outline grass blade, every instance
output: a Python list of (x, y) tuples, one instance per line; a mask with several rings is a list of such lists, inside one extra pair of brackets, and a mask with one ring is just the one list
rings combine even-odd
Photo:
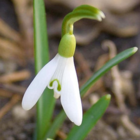
[(64, 111), (61, 111), (57, 117), (54, 121), (47, 133), (47, 134), (44, 140), (46, 140), (47, 137), (52, 138), (56, 137), (55, 136), (55, 135), (60, 127), (60, 125), (61, 127), (66, 117), (66, 115)]
[[(46, 16), (45, 12), (44, 1), (42, 0), (34, 0), (34, 42), (35, 50), (35, 67), (36, 73), (49, 61), (48, 44), (47, 32), (46, 23)], [(41, 140), (43, 139), (45, 135), (47, 130), (50, 123), (50, 119), (51, 119), (54, 106), (54, 100), (52, 91), (51, 91), (48, 89), (46, 89), (43, 94), (39, 100), (37, 104), (37, 116), (36, 137), (37, 140)]]
[(136, 53), (137, 49), (138, 51), (137, 47), (133, 47), (133, 48), (128, 49), (120, 53), (110, 60), (100, 69), (95, 73), (94, 74), (82, 87), (80, 91), (82, 97), (84, 95), (95, 82), (107, 72), (114, 66), (126, 59), (135, 53)]

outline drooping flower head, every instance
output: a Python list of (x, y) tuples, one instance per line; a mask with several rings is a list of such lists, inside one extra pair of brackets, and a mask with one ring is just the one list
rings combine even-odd
[[(65, 112), (69, 119), (77, 125), (81, 125), (82, 121), (82, 107), (79, 88), (77, 76), (74, 64), (73, 56), (75, 51), (76, 43), (75, 37), (73, 34), (73, 23), (79, 20), (79, 19), (87, 17), (87, 18), (91, 18), (93, 15), (94, 19), (102, 20), (100, 19), (104, 17), (104, 14), (100, 11), (96, 11), (98, 10), (94, 8), (91, 8), (91, 6), (88, 6), (89, 10), (88, 12), (85, 10), (85, 16), (77, 15), (81, 12), (81, 8), (85, 9), (85, 8), (85, 6), (80, 7), (80, 9), (75, 9), (75, 11), (71, 12), (71, 15), (68, 15), (68, 21), (65, 17), (63, 24), (64, 28), (62, 28), (62, 35), (63, 35), (59, 45), (58, 52), (54, 58), (42, 68), (33, 80), (27, 89), (25, 93), (22, 101), (22, 105), (25, 110), (28, 110), (32, 108), (36, 103), (42, 94), (46, 87), (47, 87), (54, 90), (54, 95), (55, 99), (60, 97), (61, 103)], [(98, 17), (94, 14), (92, 14), (93, 10), (97, 13), (98, 12)]]
[(74, 35), (72, 35), (66, 34), (62, 39), (59, 46), (58, 53), (51, 61), (44, 66), (36, 76), (27, 89), (23, 98), (22, 105), (24, 109), (28, 110), (32, 108), (36, 103), (45, 89), (47, 87), (54, 90), (54, 97), (56, 98), (60, 97), (61, 101), (61, 103), (69, 119), (77, 125), (80, 125), (82, 121), (82, 108), (80, 96), (79, 87), (76, 73), (74, 63), (73, 56), (75, 49), (76, 44)]

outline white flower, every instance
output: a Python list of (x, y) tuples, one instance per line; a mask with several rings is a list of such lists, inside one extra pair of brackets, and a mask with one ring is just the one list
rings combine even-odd
[(22, 105), (25, 110), (28, 110), (32, 108), (36, 103), (42, 94), (46, 87), (47, 85), (49, 89), (54, 89), (54, 97), (57, 98), (60, 96), (62, 106), (65, 111), (65, 112), (69, 119), (77, 125), (81, 125), (82, 119), (82, 107), (81, 102), (79, 89), (77, 77), (73, 60), (73, 56), (67, 58), (57, 54), (50, 62), (43, 67), (31, 83), (26, 91), (22, 101)]

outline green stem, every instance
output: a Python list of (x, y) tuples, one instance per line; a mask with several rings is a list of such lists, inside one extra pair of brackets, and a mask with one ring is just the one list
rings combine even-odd
[(83, 5), (81, 6), (80, 6), (76, 8), (70, 13), (66, 15), (63, 21), (62, 26), (62, 36), (66, 34), (67, 33), (71, 34), (72, 32), (73, 34), (73, 25), (75, 22), (80, 20), (81, 19), (86, 18), (91, 19), (95, 19), (101, 21), (102, 18), (104, 18), (104, 14), (99, 10), (98, 9), (88, 5)]
[(77, 12), (72, 12), (68, 14), (67, 13), (67, 17), (66, 15), (65, 17), (62, 24), (62, 36), (67, 33), (69, 33), (72, 29), (71, 28), (74, 23), (79, 20), (83, 18), (93, 19), (93, 16), (96, 20), (97, 16), (97, 15), (93, 13), (86, 11), (75, 11)]

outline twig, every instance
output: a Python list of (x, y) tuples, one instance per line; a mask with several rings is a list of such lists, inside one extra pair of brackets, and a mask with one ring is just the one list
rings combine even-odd
[(19, 62), (23, 63), (24, 58), (25, 59), (23, 51), (19, 45), (20, 44), (14, 43), (14, 42), (7, 39), (0, 38), (0, 49), (2, 53), (0, 53), (0, 56), (5, 59), (12, 59), (18, 62)]
[(12, 107), (17, 103), (18, 103), (21, 98), (22, 97), (18, 95), (14, 95), (10, 101), (0, 110), (0, 118), (1, 120), (3, 116), (10, 110), (11, 110)]
[(29, 58), (33, 56), (33, 52), (32, 54), (33, 50), (32, 51), (33, 47), (33, 23), (32, 19), (33, 15), (33, 11), (32, 13), (33, 9), (32, 4), (29, 4), (33, 1), (29, 0), (12, 0), (14, 5), (17, 16), (19, 23), (20, 30), (23, 38), (21, 42), (21, 44), (24, 48), (26, 51), (27, 57), (29, 57)]
[(15, 93), (22, 94), (25, 92), (26, 88), (21, 86), (19, 86), (12, 84), (0, 84), (0, 88), (1, 88), (5, 90), (10, 91)]
[(0, 96), (8, 98), (11, 98), (13, 95), (11, 92), (3, 90), (4, 89), (0, 89)]
[(136, 137), (140, 137), (140, 130), (131, 122), (130, 121), (128, 117), (129, 116), (124, 115), (122, 116), (121, 117), (121, 122), (125, 129), (127, 129), (132, 135)]
[[(111, 75), (113, 79), (113, 88), (112, 88), (114, 95), (115, 95), (117, 104), (121, 110), (125, 110), (126, 108), (124, 101), (124, 97), (122, 91), (121, 77), (118, 69), (118, 66), (114, 66), (111, 70)], [(103, 47), (106, 48), (108, 47), (110, 52), (109, 54), (110, 58), (110, 59), (114, 57), (116, 54), (116, 47), (114, 43), (108, 40), (103, 42)]]
[(20, 37), (19, 33), (14, 30), (6, 23), (1, 19), (0, 20), (0, 34), (1, 34), (6, 37), (16, 42), (20, 42)]
[(30, 73), (28, 70), (20, 70), (22, 71), (15, 72), (1, 76), (0, 77), (0, 83), (10, 83), (20, 81), (25, 80), (29, 78), (31, 74)]
[(57, 135), (63, 140), (67, 138), (65, 137), (67, 137), (65, 133), (59, 130), (58, 132), (57, 130)]

